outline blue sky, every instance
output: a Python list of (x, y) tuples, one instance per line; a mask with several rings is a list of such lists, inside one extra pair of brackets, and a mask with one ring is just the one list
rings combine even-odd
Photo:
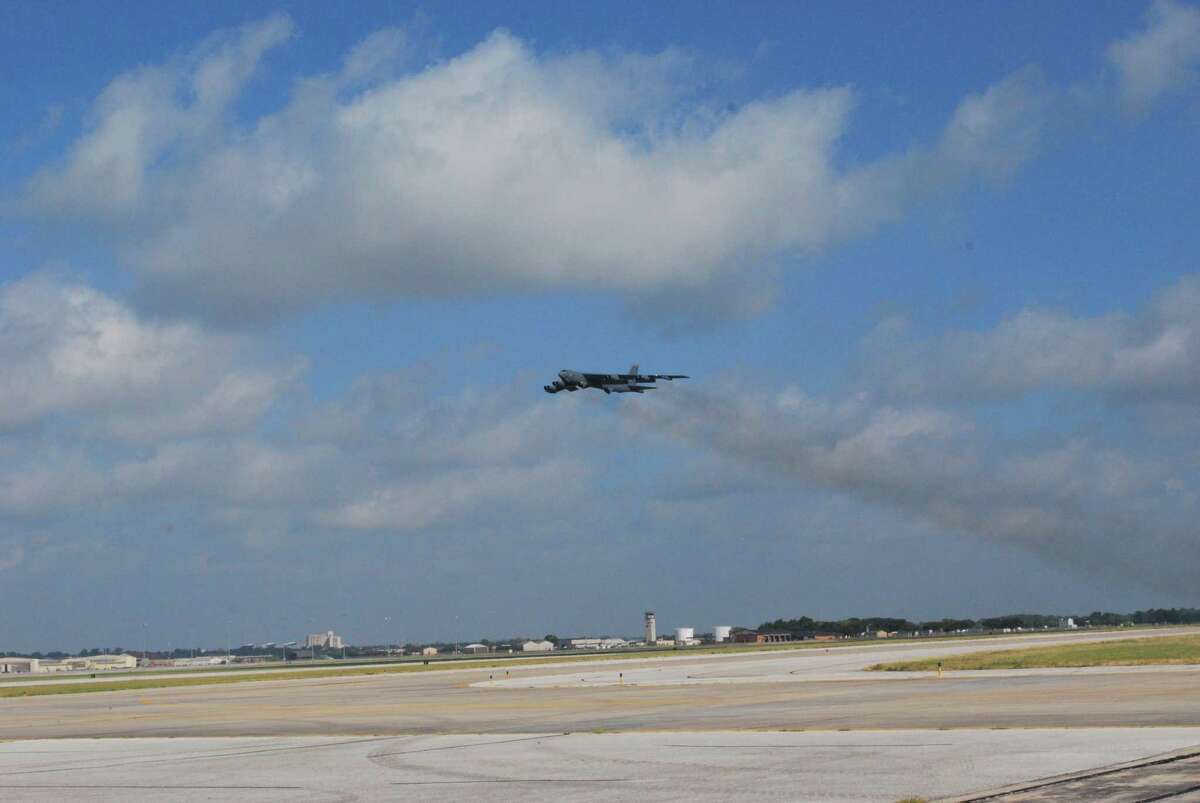
[[(859, 4), (755, 5), (359, 4), (352, 15), (324, 4), (7, 4), (0, 14), (0, 172), (0, 352), (12, 368), (0, 387), (0, 580), (29, 604), (0, 618), (0, 648), (26, 649), (189, 639), (276, 640), (334, 626), (356, 640), (636, 631), (640, 609), (654, 606), (665, 624), (748, 624), (788, 615), (981, 615), (1024, 608), (1069, 611), (1196, 603), (1195, 538), (1200, 233), (1200, 72), (1200, 6), (1180, 0), (1151, 3)], [(632, 363), (695, 378), (636, 399), (540, 393), (557, 369), (619, 370)]]

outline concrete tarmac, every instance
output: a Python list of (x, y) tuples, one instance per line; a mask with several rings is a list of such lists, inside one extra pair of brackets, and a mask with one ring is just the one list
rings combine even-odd
[(328, 737), (95, 740), (45, 740), (0, 744), (0, 798), (9, 801), (39, 801), (246, 800), (350, 801), (397, 800), (446, 801), (487, 800), (542, 801), (693, 800), (893, 801), (915, 795), (936, 799), (1099, 766), (1198, 745), (1200, 729), (1143, 729), (987, 731), (978, 730), (805, 733), (688, 732), (684, 733), (479, 735), (337, 738)]
[[(454, 733), (531, 733), (604, 730), (640, 731), (668, 729), (768, 729), (1200, 726), (1200, 665), (1114, 672), (1043, 671), (1015, 676), (982, 672), (900, 677), (852, 669), (899, 656), (978, 649), (979, 645), (956, 643), (949, 645), (886, 645), (731, 656), (622, 661), (605, 671), (606, 682), (562, 682), (561, 670), (543, 666), (510, 670), (461, 670), (383, 675), (293, 679), (219, 685), (0, 699), (0, 739), (87, 736), (203, 736)], [(613, 672), (635, 678), (667, 674), (739, 677), (743, 682), (700, 683), (611, 682)]]
[[(1023, 639), (977, 642), (903, 642), (750, 654), (671, 656), (580, 665), (560, 662), (525, 667), (277, 680), (220, 685), (0, 699), (0, 740), (22, 740), (0, 745), (0, 800), (229, 799), (371, 800), (642, 799), (894, 800), (910, 795), (953, 796), (1200, 745), (1200, 666), (950, 673), (940, 679), (930, 674), (863, 672), (870, 663), (1027, 645)], [(1099, 634), (1056, 634), (1040, 643), (1095, 640)], [(1197, 632), (1170, 628), (1163, 635)]]

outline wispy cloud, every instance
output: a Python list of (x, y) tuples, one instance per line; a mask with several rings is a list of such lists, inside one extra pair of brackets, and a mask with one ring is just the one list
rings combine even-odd
[(1012, 443), (1002, 433), (985, 430), (973, 417), (926, 405), (893, 405), (862, 396), (825, 403), (791, 387), (773, 395), (749, 396), (739, 387), (724, 393), (678, 392), (661, 405), (636, 409), (648, 429), (667, 433), (727, 464), (728, 482), (742, 483), (740, 465), (801, 487), (830, 489), (863, 503), (895, 511), (944, 531), (993, 540), (1032, 551), (1050, 563), (1150, 588), (1183, 592), (1195, 585), (1195, 562), (1200, 556), (1192, 526), (1198, 502), (1191, 465), (1159, 456), (1132, 454), (1083, 437), (1057, 438), (1041, 445)]

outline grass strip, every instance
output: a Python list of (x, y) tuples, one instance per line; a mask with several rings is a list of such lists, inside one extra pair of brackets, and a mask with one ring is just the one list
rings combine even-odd
[(1129, 666), (1175, 664), (1200, 664), (1200, 636), (1158, 637), (982, 652), (946, 657), (876, 664), (868, 669), (879, 671), (935, 671), (940, 663), (944, 670), (970, 670), (1048, 668), (1075, 668), (1105, 666)]
[[(115, 691), (127, 691), (207, 685), (219, 685), (246, 682), (267, 682), (280, 680), (312, 679), (405, 673), (446, 669), (445, 665), (406, 664), (321, 670), (282, 672), (268, 674), (233, 674), (226, 676), (196, 677), (160, 677), (141, 680), (107, 680), (90, 683), (44, 683), (0, 688), (0, 698), (23, 697)], [(487, 669), (495, 664), (482, 662), (468, 664), (464, 662), (457, 667)]]

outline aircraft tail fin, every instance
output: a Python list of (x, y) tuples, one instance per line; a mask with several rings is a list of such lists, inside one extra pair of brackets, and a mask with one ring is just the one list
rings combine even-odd
[(631, 366), (629, 373), (632, 375), (638, 375), (639, 371), (639, 364), (635, 363)]

